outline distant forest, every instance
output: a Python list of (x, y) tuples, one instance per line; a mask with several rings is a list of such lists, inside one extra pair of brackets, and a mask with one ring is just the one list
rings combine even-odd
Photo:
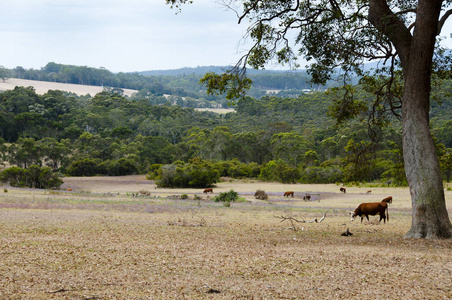
[[(200, 103), (207, 107), (211, 101), (202, 97), (185, 97), (166, 94), (167, 90), (176, 89), (173, 82), (191, 82), (194, 90), (196, 74), (182, 75), (160, 75), (159, 81), (137, 74), (113, 74), (105, 70), (106, 77), (92, 78), (93, 82), (101, 83), (105, 86), (108, 78), (137, 78), (145, 84), (160, 86), (161, 91), (139, 89), (138, 94), (127, 98), (109, 89), (94, 96), (80, 96), (60, 91), (50, 91), (40, 96), (30, 87), (17, 87), (13, 90), (0, 92), (0, 160), (17, 168), (0, 178), (5, 181), (15, 179), (20, 186), (19, 173), (30, 168), (47, 168), (56, 174), (77, 176), (145, 174), (165, 185), (179, 184), (204, 186), (215, 183), (206, 181), (223, 176), (238, 178), (249, 177), (272, 181), (314, 183), (351, 182), (376, 182), (395, 185), (405, 184), (400, 124), (396, 118), (388, 118), (388, 125), (381, 130), (378, 145), (373, 145), (367, 133), (367, 122), (364, 116), (339, 127), (329, 116), (334, 99), (330, 94), (320, 91), (289, 97), (266, 95), (259, 97), (247, 97), (234, 106), (235, 112), (220, 114), (195, 109)], [(446, 81), (436, 90), (430, 114), (432, 131), (436, 141), (445, 180), (449, 180), (452, 169), (452, 99), (449, 94), (452, 82)], [(51, 63), (41, 70), (41, 80), (52, 74), (60, 74), (64, 66)], [(355, 96), (363, 101), (370, 101), (370, 96), (357, 85)], [(111, 85), (127, 88), (138, 88), (121, 82)], [(91, 83), (84, 77), (75, 80), (85, 83)], [(21, 74), (21, 78), (28, 76), (26, 72)], [(38, 182), (36, 174), (33, 182)]]
[[(197, 100), (198, 107), (204, 107), (227, 106), (227, 101), (223, 96), (207, 95), (205, 88), (199, 85), (199, 79), (207, 72), (215, 72), (220, 73), (228, 68), (216, 66), (192, 68), (185, 68), (173, 70), (150, 71), (130, 73), (113, 73), (103, 68), (97, 68), (59, 64), (51, 62), (39, 70), (31, 69), (25, 69), (19, 66), (13, 69), (3, 69), (0, 73), (2, 78), (8, 77), (33, 80), (88, 85), (140, 90), (140, 97), (152, 94), (156, 96), (171, 95), (181, 97), (191, 97)], [(249, 70), (248, 73), (254, 84), (248, 95), (259, 98), (265, 95), (267, 91), (273, 91), (276, 96), (281, 90), (283, 97), (295, 97), (303, 93), (307, 89), (323, 90), (327, 87), (312, 87), (309, 82), (309, 77), (306, 71), (264, 71)], [(335, 85), (332, 81), (328, 86)]]

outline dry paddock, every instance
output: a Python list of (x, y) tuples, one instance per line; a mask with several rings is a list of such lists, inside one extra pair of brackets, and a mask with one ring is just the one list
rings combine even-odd
[[(337, 185), (288, 185), (257, 182), (229, 181), (218, 184), (213, 195), (204, 195), (200, 189), (158, 189), (142, 176), (123, 177), (65, 178), (64, 191), (42, 191), (4, 187), (0, 191), (0, 299), (312, 299), (452, 299), (452, 241), (413, 240), (403, 238), (411, 223), (409, 194), (406, 188), (347, 188), (347, 194), (341, 194)], [(378, 217), (373, 217), (370, 222), (350, 221), (348, 212), (362, 202), (378, 201), (390, 194), (395, 198), (390, 208), (390, 222), (378, 225)], [(231, 189), (236, 190), (245, 201), (226, 207), (210, 200), (214, 195)], [(269, 195), (269, 201), (254, 200), (253, 195), (256, 189), (264, 189)], [(301, 197), (307, 193), (320, 195), (315, 201), (304, 202)], [(283, 193), (290, 190), (295, 192), (295, 198), (283, 198)], [(450, 191), (446, 191), (448, 208), (452, 207)], [(353, 235), (346, 237), (340, 235), (348, 228)], [(181, 200), (173, 196), (187, 194), (189, 199)], [(303, 221), (318, 220), (326, 213), (325, 219), (320, 223)], [(203, 199), (193, 201), (195, 194)]]

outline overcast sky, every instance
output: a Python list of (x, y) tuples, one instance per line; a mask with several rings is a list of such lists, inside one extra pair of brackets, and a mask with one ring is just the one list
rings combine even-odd
[(235, 13), (217, 4), (212, 0), (196, 0), (194, 4), (183, 6), (182, 12), (176, 15), (177, 10), (171, 8), (162, 0), (11, 0), (0, 2), (0, 64), (7, 68), (21, 67), (39, 69), (49, 62), (94, 67), (103, 67), (114, 72), (126, 72), (217, 65), (232, 65), (244, 53), (240, 43), (247, 26), (238, 26)]
[(235, 13), (222, 7), (213, 0), (195, 0), (193, 4), (183, 6), (182, 12), (178, 14), (161, 0), (5, 0), (0, 2), (0, 64), (7, 68), (21, 67), (39, 69), (49, 62), (99, 68), (103, 67), (113, 72), (129, 72), (215, 65), (219, 66), (232, 65), (244, 54), (243, 38), (247, 24), (238, 25)]

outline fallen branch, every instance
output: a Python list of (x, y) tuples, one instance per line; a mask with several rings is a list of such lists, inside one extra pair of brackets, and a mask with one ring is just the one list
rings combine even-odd
[(312, 223), (314, 222), (319, 223), (323, 221), (325, 219), (326, 213), (324, 213), (323, 217), (319, 220), (316, 219), (318, 218), (314, 218), (313, 220), (306, 222), (308, 223)]
[(358, 230), (357, 232), (372, 233), (376, 233), (377, 231), (377, 229), (372, 229), (370, 230)]
[(292, 221), (290, 222), (296, 221), (294, 222), (306, 223), (306, 221), (304, 220), (298, 220), (292, 217), (278, 216), (273, 216), (276, 218), (282, 219), (281, 222), (288, 220)]
[(50, 291), (46, 293), (52, 294), (56, 294), (57, 293), (70, 291), (72, 290), (68, 290), (63, 288), (55, 291)]
[(295, 226), (294, 222), (303, 223), (314, 223), (314, 222), (318, 223), (322, 222), (325, 218), (326, 217), (326, 213), (324, 213), (323, 217), (319, 220), (316, 218), (312, 219), (314, 220), (308, 221), (302, 220), (298, 220), (292, 217), (280, 216), (273, 216), (276, 218), (281, 219), (281, 222), (288, 220), (290, 221), (294, 230), (297, 230)]

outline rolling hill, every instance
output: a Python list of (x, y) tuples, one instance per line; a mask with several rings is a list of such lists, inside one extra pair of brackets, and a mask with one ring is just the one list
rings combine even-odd
[[(23, 86), (25, 87), (32, 86), (35, 90), (37, 94), (45, 94), (49, 90), (60, 90), (74, 93), (80, 96), (83, 95), (89, 94), (93, 96), (98, 93), (103, 91), (103, 87), (99, 86), (93, 86), (73, 84), (52, 82), (31, 80), (20, 79), (14, 78), (9, 78), (4, 82), (0, 81), (0, 91), (11, 90), (18, 86)], [(124, 96), (130, 96), (138, 90), (124, 89)]]

